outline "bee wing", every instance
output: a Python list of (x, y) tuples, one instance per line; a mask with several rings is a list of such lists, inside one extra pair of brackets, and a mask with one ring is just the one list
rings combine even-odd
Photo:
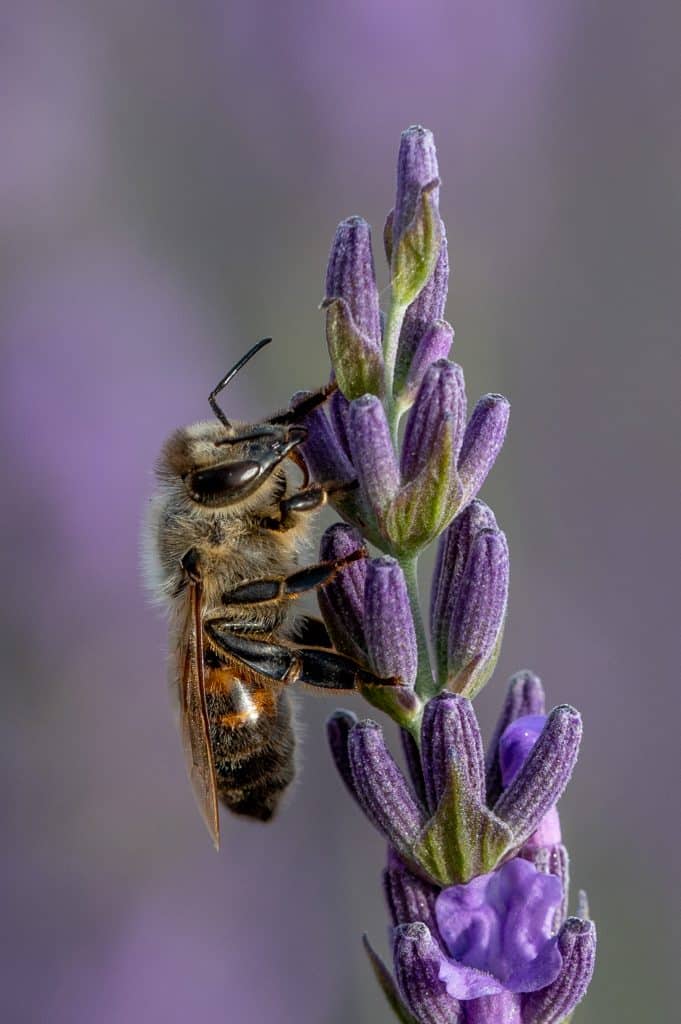
[(187, 588), (189, 596), (186, 605), (186, 616), (179, 638), (177, 678), (181, 733), (188, 773), (199, 809), (216, 848), (219, 848), (219, 819), (212, 748), (210, 741), (205, 693), (202, 620), (201, 615), (201, 583), (193, 583)]

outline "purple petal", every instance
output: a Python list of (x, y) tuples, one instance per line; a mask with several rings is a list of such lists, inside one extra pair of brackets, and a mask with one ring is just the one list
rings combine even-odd
[(337, 439), (349, 462), (351, 459), (350, 448), (348, 440), (349, 408), (349, 402), (338, 388), (330, 397), (327, 403), (327, 407), (331, 423)]
[(502, 446), (507, 429), (510, 406), (508, 400), (501, 395), (489, 394), (480, 399), (474, 409), (466, 429), (459, 458), (459, 471), (468, 500), (473, 498), (480, 489)]
[(326, 302), (340, 297), (346, 301), (357, 328), (376, 349), (380, 348), (381, 334), (378, 291), (376, 284), (370, 226), (363, 218), (356, 216), (343, 221), (338, 225), (329, 258), (326, 277)]
[(366, 582), (364, 600), (364, 619), (368, 650), (372, 666), (377, 675), (385, 679), (397, 676), (405, 686), (413, 686), (416, 676), (418, 659), (416, 637), (404, 573), (396, 560), (386, 555), (368, 562), (366, 570)]
[(398, 157), (397, 182), (396, 198), (392, 222), (392, 245), (394, 249), (399, 237), (412, 221), (422, 189), (439, 176), (439, 172), (434, 138), (431, 131), (418, 125), (413, 126), (402, 132)]
[(523, 844), (536, 829), (540, 822), (561, 796), (568, 782), (577, 759), (582, 731), (581, 717), (577, 711), (568, 705), (561, 705), (552, 711), (543, 730), (515, 779), (499, 798), (494, 807), (494, 813), (510, 826), (519, 845)]
[(454, 456), (457, 460), (463, 436), (466, 413), (466, 399), (464, 379), (461, 367), (444, 359), (440, 359), (429, 367), (425, 374), (415, 402), (408, 416), (402, 447), (401, 470), (403, 479), (407, 481), (415, 478), (425, 465), (434, 446), (438, 443), (442, 430), (443, 419), (447, 416), (453, 418)]
[[(318, 603), (334, 644), (339, 651), (361, 660), (366, 660), (366, 643), (364, 629), (364, 593), (366, 573), (366, 559), (360, 559), (344, 567), (330, 583), (318, 591)], [(338, 523), (328, 528), (323, 535), (320, 546), (321, 560), (331, 560), (344, 557), (365, 546), (359, 531), (349, 525)]]
[(507, 695), (491, 741), (489, 745), (486, 763), (487, 787), (487, 801), (490, 806), (494, 805), (502, 790), (501, 773), (498, 746), (500, 737), (508, 725), (517, 718), (526, 715), (543, 715), (545, 710), (545, 700), (543, 688), (540, 679), (532, 672), (526, 670), (516, 673), (509, 681)]
[(545, 725), (548, 716), (542, 715), (527, 715), (518, 718), (507, 727), (500, 737), (499, 746), (499, 755), (502, 777), (502, 783), (505, 788), (514, 780), (528, 756)]
[(538, 871), (558, 877), (561, 883), (563, 894), (563, 899), (554, 919), (553, 930), (557, 932), (567, 917), (569, 890), (569, 858), (567, 850), (563, 844), (559, 842), (552, 845), (546, 844), (539, 846), (527, 844), (519, 851), (519, 856), (533, 864)]
[(547, 985), (557, 977), (561, 964), (556, 938), (551, 936), (551, 923), (563, 896), (560, 881), (554, 876), (540, 873), (527, 861), (516, 857), (494, 872), (479, 876), (468, 883), (443, 890), (436, 902), (436, 916), (440, 933), (450, 957), (446, 980), (449, 993), (459, 998), (473, 998), (505, 989), (516, 992), (534, 991)]
[(394, 961), (396, 979), (403, 999), (420, 1024), (461, 1024), (463, 1017), (462, 1010), (457, 1001), (448, 994), (439, 974), (447, 962), (436, 941), (423, 923), (417, 923), (398, 927), (395, 934)]
[(352, 458), (363, 494), (378, 517), (397, 492), (400, 484), (399, 470), (391, 437), (383, 406), (377, 397), (367, 395), (350, 402), (350, 432), (349, 436)]
[(383, 874), (383, 882), (384, 892), (394, 926), (420, 922), (426, 925), (433, 934), (437, 936), (437, 926), (434, 913), (435, 901), (439, 890), (433, 885), (420, 878), (410, 871), (404, 862), (393, 849), (389, 848), (388, 865)]
[(435, 812), (451, 775), (451, 762), (454, 757), (462, 767), (468, 790), (473, 799), (482, 802), (484, 777), (482, 744), (479, 727), (471, 702), (467, 699), (451, 693), (440, 693), (429, 701), (424, 711), (421, 736), (422, 758), (428, 804), (431, 814)]
[(475, 499), (457, 516), (441, 536), (439, 542), (431, 592), (430, 619), (431, 634), (435, 650), (438, 677), (443, 685), (446, 679), (449, 628), (465, 567), (474, 539), (485, 529), (497, 530), (497, 522), (491, 509), (481, 501)]
[(595, 963), (596, 943), (596, 931), (593, 923), (575, 918), (568, 918), (558, 936), (558, 948), (562, 958), (562, 967), (558, 977), (543, 990), (534, 992), (523, 1000), (523, 1024), (557, 1024), (568, 1016), (584, 996), (592, 977)]
[(368, 720), (356, 724), (349, 734), (348, 747), (353, 783), (359, 802), (372, 823), (400, 853), (408, 857), (409, 851), (425, 823), (421, 810), (415, 800), (402, 773), (386, 747), (381, 729), (376, 723)]

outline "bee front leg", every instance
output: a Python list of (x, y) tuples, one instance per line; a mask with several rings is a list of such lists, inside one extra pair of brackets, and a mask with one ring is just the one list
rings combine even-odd
[(259, 674), (283, 684), (299, 682), (321, 689), (341, 691), (358, 690), (365, 686), (399, 685), (400, 680), (396, 677), (385, 679), (379, 677), (362, 666), (352, 658), (331, 650), (281, 641), (274, 642), (251, 634), (247, 635), (239, 632), (231, 621), (217, 618), (205, 621), (205, 629), (213, 644), (231, 659), (238, 661)]
[(281, 531), (287, 531), (299, 523), (297, 514), (317, 511), (326, 505), (331, 495), (351, 491), (357, 488), (358, 482), (354, 480), (349, 482), (333, 481), (323, 484), (313, 484), (302, 489), (289, 497), (282, 499), (279, 503), (279, 518), (266, 518), (261, 521), (264, 528)]

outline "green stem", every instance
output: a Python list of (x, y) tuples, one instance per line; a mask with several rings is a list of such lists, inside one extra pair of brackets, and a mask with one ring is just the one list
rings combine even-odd
[(401, 327), (407, 307), (405, 304), (398, 304), (392, 299), (385, 326), (383, 347), (384, 359), (384, 379), (385, 397), (384, 402), (387, 418), (395, 445), (397, 442), (397, 431), (399, 416), (393, 392), (396, 361)]
[(415, 684), (415, 692), (425, 702), (437, 692), (438, 688), (433, 676), (424, 623), (421, 610), (418, 587), (417, 568), (417, 556), (399, 559), (404, 574), (416, 635), (418, 659), (417, 677)]

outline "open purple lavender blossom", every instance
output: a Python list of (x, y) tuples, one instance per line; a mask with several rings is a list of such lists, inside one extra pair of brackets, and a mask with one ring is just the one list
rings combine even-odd
[[(562, 704), (546, 715), (542, 684), (528, 671), (514, 676), (486, 759), (472, 700), (492, 675), (502, 639), (508, 594), (509, 562), (507, 542), (491, 510), (476, 497), (503, 444), (510, 405), (500, 394), (483, 395), (468, 417), (463, 371), (447, 358), (454, 335), (444, 316), (449, 270), (447, 243), (439, 211), (439, 171), (432, 133), (414, 126), (401, 135), (395, 204), (385, 226), (384, 243), (390, 268), (391, 304), (384, 318), (380, 311), (369, 225), (358, 216), (340, 223), (332, 246), (326, 278), (326, 335), (337, 391), (309, 416), (305, 457), (312, 474), (320, 480), (357, 481), (357, 487), (335, 491), (334, 506), (343, 520), (324, 534), (321, 555), (326, 559), (342, 556), (371, 543), (381, 555), (349, 565), (320, 594), (321, 609), (335, 647), (366, 665), (385, 684), (365, 684), (362, 695), (399, 724), (409, 772), (407, 777), (390, 754), (379, 725), (340, 710), (328, 722), (329, 741), (337, 767), (350, 793), (389, 846), (383, 885), (392, 921), (392, 973), (365, 940), (375, 973), (397, 1017), (408, 1024), (554, 1024), (567, 1020), (589, 985), (595, 958), (595, 930), (584, 908), (580, 917), (568, 917), (568, 860), (556, 807), (577, 762), (582, 720), (575, 709)], [(431, 587), (429, 637), (419, 608), (417, 556), (438, 537), (437, 562)]]

